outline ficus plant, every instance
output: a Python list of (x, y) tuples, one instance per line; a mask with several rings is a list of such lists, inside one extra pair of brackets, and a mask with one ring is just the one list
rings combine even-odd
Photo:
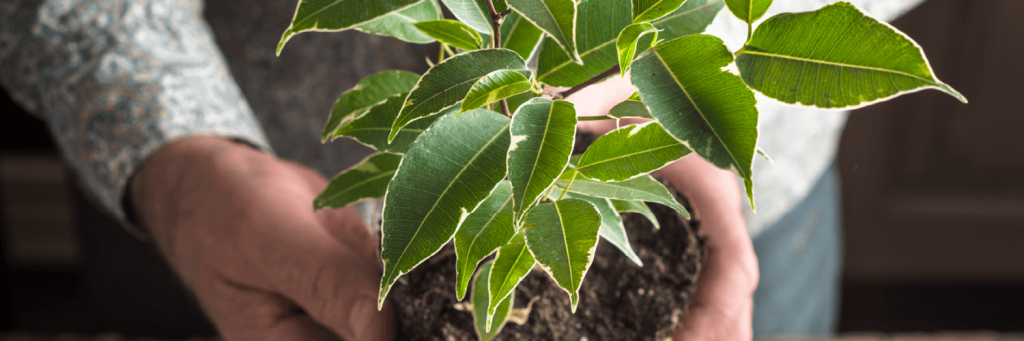
[[(383, 197), (381, 256), (384, 268), (379, 291), (380, 305), (396, 281), (454, 239), (456, 258), (456, 296), (461, 301), (475, 277), (472, 304), (480, 336), (486, 340), (497, 333), (509, 317), (514, 289), (537, 264), (569, 295), (573, 311), (579, 302), (579, 288), (593, 260), (598, 239), (604, 238), (639, 266), (643, 264), (631, 248), (619, 212), (638, 212), (657, 222), (644, 202), (661, 203), (688, 217), (688, 213), (650, 173), (693, 152), (720, 168), (731, 169), (742, 179), (753, 208), (752, 168), (760, 132), (754, 91), (784, 103), (822, 108), (855, 108), (926, 88), (939, 89), (966, 103), (966, 98), (936, 78), (920, 47), (906, 35), (843, 1), (812, 12), (779, 14), (753, 26), (772, 4), (769, 0), (440, 0), (331, 0), (300, 0), (293, 20), (278, 45), (278, 54), (292, 36), (301, 32), (357, 30), (417, 43), (440, 42), (439, 54), (423, 76), (405, 71), (385, 71), (366, 77), (336, 100), (321, 137), (324, 141), (347, 136), (379, 151), (336, 177), (314, 203), (315, 209), (342, 207), (360, 200)], [(628, 76), (637, 92), (603, 116), (578, 116), (573, 104), (563, 98), (614, 75)], [(645, 123), (622, 126), (600, 137), (579, 158), (571, 157), (578, 123), (587, 120), (616, 120), (629, 117), (651, 119)], [(725, 6), (748, 26), (746, 43), (737, 51), (730, 51), (719, 38), (701, 33)], [(441, 3), (454, 15), (455, 21), (442, 17)], [(481, 266), (483, 260), (496, 252), (494, 259)], [(536, 57), (536, 69), (527, 62)]]

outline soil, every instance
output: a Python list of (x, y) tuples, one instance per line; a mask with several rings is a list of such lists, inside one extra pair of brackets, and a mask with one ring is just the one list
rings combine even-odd
[[(662, 228), (657, 230), (643, 215), (632, 213), (621, 214), (632, 247), (645, 265), (639, 268), (610, 243), (600, 238), (593, 264), (586, 274), (580, 290), (581, 297), (575, 314), (571, 313), (569, 295), (537, 267), (517, 287), (514, 308), (525, 308), (531, 299), (537, 298), (525, 325), (508, 322), (495, 340), (663, 340), (669, 338), (681, 321), (696, 287), (697, 278), (706, 258), (706, 239), (699, 234), (700, 221), (686, 220), (672, 208), (655, 203), (648, 203)], [(455, 255), (451, 242), (439, 252), (409, 273), (399, 278), (389, 294), (396, 317), (397, 340), (476, 340), (473, 317), (470, 312), (456, 308), (455, 285)], [(598, 137), (593, 134), (577, 131), (573, 154), (581, 154)], [(670, 184), (665, 185), (691, 213), (689, 202)], [(467, 292), (466, 301), (472, 296)]]
[[(535, 268), (517, 288), (515, 308), (523, 308), (531, 298), (538, 297), (525, 325), (507, 323), (496, 340), (665, 340), (680, 322), (695, 288), (696, 279), (706, 255), (705, 238), (698, 237), (699, 222), (685, 220), (671, 208), (657, 204), (648, 204), (662, 225), (659, 231), (641, 215), (630, 213), (622, 215), (632, 246), (645, 265), (640, 267), (632, 263), (615, 247), (603, 240), (599, 242), (595, 259), (582, 284), (580, 301), (576, 314), (570, 312), (569, 296), (544, 273)], [(450, 244), (436, 255), (399, 279), (389, 294), (396, 312), (398, 340), (476, 340), (471, 313), (455, 308), (455, 255)], [(686, 201), (669, 185), (681, 203), (689, 208)]]

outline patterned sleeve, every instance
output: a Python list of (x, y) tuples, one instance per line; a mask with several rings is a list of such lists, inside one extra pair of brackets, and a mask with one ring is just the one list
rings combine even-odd
[(203, 0), (0, 0), (0, 83), (16, 102), (45, 121), (64, 156), (86, 189), (102, 207), (127, 226), (122, 200), (128, 179), (141, 163), (164, 145), (187, 136), (216, 135), (246, 142), (267, 152), (271, 150), (264, 134), (229, 70), (202, 15)]

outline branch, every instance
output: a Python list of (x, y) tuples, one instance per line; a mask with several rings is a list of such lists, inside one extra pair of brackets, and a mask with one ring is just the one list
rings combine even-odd
[[(486, 0), (491, 14), (492, 28), (493, 33), (492, 36), (493, 39), (492, 44), (492, 48), (498, 48), (501, 46), (500, 33), (500, 27), (503, 17), (509, 13), (509, 10), (498, 14), (492, 0)], [(498, 102), (500, 102), (500, 106), (504, 115), (511, 118), (511, 114), (506, 100), (503, 99)]]
[(578, 121), (593, 121), (606, 120), (617, 119), (617, 118), (606, 115), (601, 115), (603, 116), (583, 116), (577, 117)]
[(575, 93), (587, 87), (603, 80), (609, 77), (619, 73), (620, 69), (618, 64), (610, 69), (590, 79), (559, 94), (562, 98), (566, 98)]
[(501, 20), (503, 16), (497, 12), (492, 0), (487, 0), (487, 2), (491, 16), (493, 35), (492, 33), (493, 41), (492, 47), (496, 48), (500, 47), (500, 28)]

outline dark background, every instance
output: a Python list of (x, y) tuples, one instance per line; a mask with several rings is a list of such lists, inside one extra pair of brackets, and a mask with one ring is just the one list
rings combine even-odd
[[(840, 330), (892, 332), (962, 330), (1024, 331), (1024, 160), (1024, 110), (1020, 109), (1024, 75), (1022, 29), (1018, 16), (1024, 12), (1024, 0), (930, 0), (892, 24), (914, 38), (927, 53), (937, 76), (963, 93), (972, 102), (967, 106), (933, 89), (853, 112), (842, 139), (839, 161), (843, 190), (845, 253)], [(0, 98), (0, 246), (0, 330), (95, 333), (107, 330), (97, 311), (97, 300), (86, 288), (78, 243), (73, 229), (76, 203), (72, 180), (42, 123), (18, 109), (4, 93)]]

